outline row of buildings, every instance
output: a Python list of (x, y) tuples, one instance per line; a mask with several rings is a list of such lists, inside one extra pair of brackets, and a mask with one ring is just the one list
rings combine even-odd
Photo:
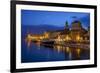
[(67, 22), (65, 24), (65, 28), (62, 30), (48, 31), (44, 32), (44, 33), (39, 35), (35, 34), (29, 34), (27, 35), (27, 39), (30, 41), (54, 41), (55, 44), (72, 43), (84, 43), (89, 44), (90, 42), (90, 29), (89, 28), (87, 29), (83, 28), (82, 23), (79, 21), (76, 21), (72, 22), (70, 29), (69, 26)]

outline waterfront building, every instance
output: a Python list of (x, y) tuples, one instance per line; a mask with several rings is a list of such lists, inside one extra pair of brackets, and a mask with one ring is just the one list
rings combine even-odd
[(38, 42), (38, 40), (42, 41), (46, 41), (45, 40), (49, 42), (50, 41), (54, 41), (55, 44), (67, 45), (65, 44), (70, 43), (85, 43), (89, 44), (90, 40), (90, 29), (89, 28), (87, 29), (83, 28), (82, 23), (79, 21), (76, 21), (72, 22), (70, 29), (67, 21), (65, 24), (65, 28), (62, 30), (48, 31), (47, 31), (40, 35), (34, 35), (34, 34), (29, 36), (29, 35), (28, 33), (28, 38), (33, 40), (37, 40)]

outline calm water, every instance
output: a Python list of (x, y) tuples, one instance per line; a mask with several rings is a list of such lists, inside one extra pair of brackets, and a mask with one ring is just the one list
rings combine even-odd
[(47, 61), (45, 62), (50, 61), (62, 61), (67, 60), (65, 61), (72, 60), (82, 60), (89, 59), (89, 54), (90, 54), (88, 49), (74, 48), (67, 47), (61, 46), (58, 45), (49, 47), (43, 46), (42, 45), (40, 46), (39, 44), (35, 43), (30, 43), (32, 44), (28, 47), (26, 42), (23, 42), (22, 45), (22, 63), (31, 62), (43, 62)]

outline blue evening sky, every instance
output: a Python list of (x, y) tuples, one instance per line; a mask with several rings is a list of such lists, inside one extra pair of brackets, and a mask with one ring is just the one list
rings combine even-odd
[(65, 22), (68, 21), (69, 26), (74, 20), (78, 20), (81, 21), (81, 22), (84, 27), (88, 27), (90, 24), (90, 13), (84, 13), (80, 12), (82, 13), (76, 12), (62, 12), (50, 11), (46, 11), (32, 10), (21, 10), (21, 24), (24, 25), (50, 25), (61, 26), (59, 27), (65, 26)]

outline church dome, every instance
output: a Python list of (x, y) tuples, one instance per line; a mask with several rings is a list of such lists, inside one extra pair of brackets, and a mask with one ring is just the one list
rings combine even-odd
[(80, 21), (75, 21), (73, 22), (72, 23), (72, 30), (79, 30), (83, 27), (82, 26)]

